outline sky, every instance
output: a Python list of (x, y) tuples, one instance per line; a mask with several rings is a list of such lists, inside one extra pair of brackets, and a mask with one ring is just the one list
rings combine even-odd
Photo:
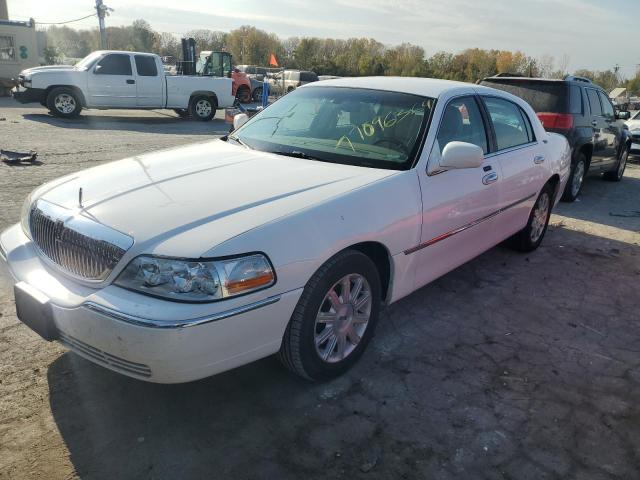
[[(640, 61), (640, 53), (633, 46), (637, 22), (637, 0), (328, 0), (316, 1), (294, 0), (235, 0), (220, 2), (212, 0), (104, 0), (105, 4), (114, 10), (106, 20), (108, 26), (125, 25), (140, 17), (146, 19), (155, 30), (180, 34), (199, 28), (228, 31), (243, 25), (252, 25), (284, 38), (292, 36), (310, 36), (340, 38), (367, 37), (392, 45), (408, 42), (423, 47), (428, 56), (440, 50), (456, 52), (473, 47), (492, 49), (520, 50), (535, 57), (550, 55), (559, 60), (567, 54), (569, 71), (585, 68), (603, 70), (620, 65), (623, 76), (633, 76)], [(92, 14), (95, 0), (8, 0), (9, 16), (16, 21), (34, 17), (37, 22), (60, 22)], [(69, 24), (76, 29), (97, 26), (96, 17)]]

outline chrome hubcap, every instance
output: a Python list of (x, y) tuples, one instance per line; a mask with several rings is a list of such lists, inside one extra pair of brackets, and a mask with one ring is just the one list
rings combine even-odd
[(60, 112), (66, 114), (72, 113), (76, 109), (76, 104), (75, 100), (71, 95), (67, 94), (60, 94), (55, 97), (54, 104), (56, 109)]
[(531, 226), (530, 240), (534, 243), (538, 241), (543, 233), (546, 225), (549, 211), (550, 203), (549, 195), (544, 191), (540, 196), (534, 208), (533, 216)]
[(199, 116), (204, 117), (208, 116), (211, 112), (212, 111), (212, 107), (211, 103), (207, 100), (202, 99), (197, 102), (195, 108), (196, 112)]
[(335, 363), (343, 360), (355, 350), (366, 330), (371, 316), (372, 298), (370, 286), (366, 279), (360, 274), (350, 274), (345, 276), (333, 285), (325, 296), (316, 317), (315, 326), (315, 348), (321, 359), (328, 363)]
[(583, 182), (585, 171), (585, 167), (584, 162), (580, 161), (576, 166), (572, 180), (571, 190), (574, 197), (579, 193), (581, 186)]

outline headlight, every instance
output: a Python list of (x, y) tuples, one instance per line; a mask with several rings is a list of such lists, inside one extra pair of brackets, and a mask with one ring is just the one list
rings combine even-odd
[(215, 260), (190, 260), (142, 255), (132, 260), (115, 281), (116, 285), (143, 293), (176, 301), (199, 302), (210, 302), (248, 293), (272, 286), (275, 282), (275, 273), (266, 255), (256, 253), (238, 257)]

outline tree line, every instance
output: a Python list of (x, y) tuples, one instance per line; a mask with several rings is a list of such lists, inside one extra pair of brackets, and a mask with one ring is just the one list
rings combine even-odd
[[(193, 37), (199, 50), (226, 50), (233, 54), (235, 63), (267, 66), (271, 53), (275, 54), (280, 66), (313, 71), (320, 75), (355, 76), (381, 75), (418, 76), (473, 82), (488, 76), (504, 73), (546, 78), (561, 78), (570, 73), (589, 78), (609, 91), (618, 86), (626, 86), (633, 93), (640, 93), (640, 73), (631, 79), (622, 79), (613, 71), (580, 70), (569, 73), (569, 59), (566, 55), (556, 58), (547, 55), (536, 58), (517, 51), (472, 48), (456, 53), (440, 51), (428, 57), (423, 48), (409, 43), (389, 46), (370, 38), (337, 39), (309, 37), (293, 37), (285, 39), (252, 26), (243, 26), (229, 32), (200, 29), (187, 32), (184, 37)], [(136, 20), (130, 26), (107, 27), (108, 49), (152, 52), (164, 56), (182, 57), (180, 40), (171, 33), (154, 31), (146, 20)], [(80, 58), (99, 48), (99, 35), (97, 29), (76, 30), (65, 26), (51, 26), (45, 30), (47, 42), (45, 57), (46, 63), (60, 63), (66, 58)]]

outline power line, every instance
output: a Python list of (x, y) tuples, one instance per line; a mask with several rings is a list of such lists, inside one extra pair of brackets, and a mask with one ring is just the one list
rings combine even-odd
[(42, 25), (59, 25), (71, 23), (83, 20), (88, 18), (97, 16), (97, 13), (94, 13), (83, 17), (71, 20), (60, 22), (44, 22), (36, 21), (37, 24)]

